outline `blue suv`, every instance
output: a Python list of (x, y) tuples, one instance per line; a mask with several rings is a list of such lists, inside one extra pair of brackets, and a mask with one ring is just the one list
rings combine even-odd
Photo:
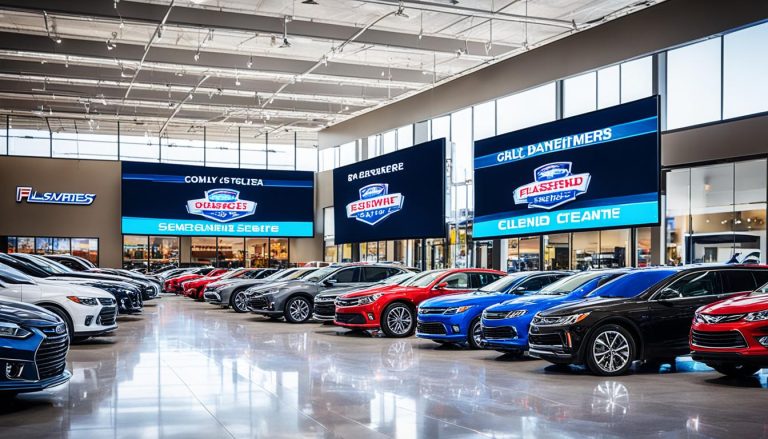
[(416, 337), (432, 340), (439, 343), (466, 343), (473, 348), (481, 348), (480, 315), (486, 307), (509, 300), (511, 296), (533, 294), (545, 286), (570, 275), (570, 273), (553, 271), (554, 272), (521, 272), (508, 275), (472, 293), (442, 296), (423, 301), (419, 307), (416, 333)]
[(634, 297), (653, 285), (677, 272), (674, 268), (653, 268), (651, 269), (618, 269), (584, 272), (545, 287), (537, 294), (507, 301), (487, 309), (482, 315), (482, 340), (487, 348), (504, 352), (521, 353), (528, 349), (528, 332), (531, 321), (538, 312), (548, 310), (557, 306), (605, 295), (627, 297)]

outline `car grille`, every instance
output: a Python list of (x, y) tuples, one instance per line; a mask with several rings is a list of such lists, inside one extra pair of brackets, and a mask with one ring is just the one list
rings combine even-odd
[(744, 316), (744, 314), (723, 315), (709, 314), (700, 314), (701, 318), (707, 323), (713, 324), (726, 323), (730, 323), (735, 322), (741, 320)]
[(38, 371), (39, 379), (43, 380), (49, 378), (59, 375), (64, 371), (69, 344), (68, 336), (65, 332), (65, 334), (53, 336), (47, 336), (40, 346), (36, 354), (35, 360)]
[(702, 347), (715, 348), (743, 348), (747, 347), (747, 344), (740, 332), (736, 331), (717, 331), (719, 332), (702, 331), (692, 330), (692, 344)]
[(111, 326), (115, 324), (116, 320), (116, 316), (117, 312), (115, 307), (104, 307), (99, 314), (98, 321), (101, 325), (106, 326)]
[(532, 345), (563, 345), (561, 337), (557, 334), (529, 334), (529, 343)]
[(347, 299), (339, 298), (335, 300), (335, 305), (340, 307), (357, 306), (359, 303), (359, 299), (355, 298)]
[(333, 304), (338, 296), (334, 295), (332, 296), (317, 296), (313, 299), (315, 303), (322, 302), (327, 302)]
[(508, 313), (509, 312), (485, 312), (482, 317), (489, 320), (493, 320), (504, 319)]
[(441, 323), (437, 322), (417, 322), (417, 332), (425, 334), (436, 334), (434, 335), (446, 334), (445, 326)]
[(322, 303), (315, 303), (314, 308), (314, 313), (321, 316), (327, 316), (331, 317), (334, 316), (335, 310), (335, 306), (332, 302), (330, 303), (320, 302)]
[(114, 298), (100, 298), (98, 299), (100, 304), (106, 306), (111, 306), (115, 305), (116, 301)]
[(335, 317), (335, 321), (342, 323), (353, 324), (363, 324), (366, 322), (364, 316), (360, 314), (344, 313), (336, 313)]
[(427, 315), (434, 314), (443, 314), (446, 310), (448, 308), (441, 307), (443, 308), (419, 308), (419, 314)]
[(267, 308), (269, 304), (268, 300), (266, 297), (262, 296), (253, 296), (249, 301), (248, 305), (253, 308), (258, 309)]
[(516, 338), (517, 334), (515, 328), (508, 326), (502, 326), (498, 327), (482, 327), (482, 334), (484, 339), (509, 339)]

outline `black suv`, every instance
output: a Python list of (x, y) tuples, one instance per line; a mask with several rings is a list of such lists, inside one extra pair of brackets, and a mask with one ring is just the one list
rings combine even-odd
[(635, 360), (643, 360), (652, 364), (674, 363), (675, 357), (690, 354), (688, 339), (695, 312), (700, 307), (738, 294), (751, 292), (767, 280), (768, 266), (746, 265), (704, 265), (684, 268), (674, 275), (654, 285), (635, 297), (621, 297), (613, 292), (610, 296), (600, 296), (600, 289), (593, 292), (595, 298), (555, 308), (535, 315), (529, 331), (530, 355), (558, 364), (585, 364), (590, 371), (598, 375), (613, 376), (626, 373)]
[(252, 288), (247, 291), (248, 297), (247, 301), (249, 309), (254, 313), (276, 318), (284, 317), (290, 323), (300, 323), (308, 321), (313, 315), (313, 300), (316, 295), (331, 288), (372, 285), (384, 279), (406, 272), (404, 268), (391, 265), (347, 265), (325, 267), (300, 280), (290, 281), (276, 285), (268, 285), (258, 288)]

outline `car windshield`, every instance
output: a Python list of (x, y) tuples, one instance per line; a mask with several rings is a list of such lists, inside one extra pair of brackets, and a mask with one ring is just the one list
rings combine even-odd
[(559, 280), (542, 288), (537, 294), (540, 295), (562, 295), (570, 293), (591, 281), (595, 279), (606, 275), (606, 272), (598, 271), (590, 272), (576, 274)]
[(507, 291), (510, 286), (516, 283), (520, 280), (530, 275), (529, 273), (514, 273), (503, 277), (485, 286), (474, 292), (474, 294), (489, 294), (503, 292)]
[(290, 276), (285, 278), (286, 279), (303, 279), (314, 273), (319, 269), (317, 268), (311, 268), (307, 269), (300, 269), (295, 272)]
[(429, 285), (436, 279), (445, 273), (446, 273), (446, 270), (431, 270), (419, 274), (415, 276), (405, 283), (404, 282), (403, 286), (416, 287), (425, 287)]
[(755, 296), (764, 295), (768, 294), (768, 283), (760, 287), (751, 293), (750, 292), (750, 296)]
[(643, 270), (634, 272), (630, 272), (611, 281), (591, 292), (587, 297), (618, 298), (628, 298), (637, 296), (655, 284), (677, 273), (677, 270), (667, 269), (657, 269), (653, 270)]
[(58, 262), (42, 257), (34, 257), (34, 261), (38, 266), (42, 266), (52, 272), (57, 274), (68, 273), (75, 271), (71, 269)]
[(245, 269), (237, 269), (225, 273), (218, 278), (221, 279), (227, 279), (240, 276), (244, 271), (245, 273)]
[(326, 267), (317, 270), (311, 275), (306, 277), (305, 279), (310, 282), (319, 282), (342, 267)]
[(400, 285), (405, 283), (416, 275), (416, 273), (410, 272), (406, 272), (404, 273), (398, 274), (382, 280), (378, 282), (378, 284), (385, 285)]
[(4, 264), (0, 263), (0, 278), (10, 283), (34, 283), (32, 279), (28, 276), (20, 271)]
[(43, 278), (48, 277), (55, 275), (55, 273), (43, 267), (33, 264), (25, 259), (22, 259), (17, 257), (13, 257), (6, 264), (28, 275), (35, 277)]

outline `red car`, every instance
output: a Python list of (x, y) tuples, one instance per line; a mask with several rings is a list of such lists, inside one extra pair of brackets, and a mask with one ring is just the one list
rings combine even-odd
[(336, 314), (334, 323), (347, 328), (368, 329), (381, 328), (385, 335), (392, 337), (403, 337), (411, 335), (415, 329), (416, 317), (416, 307), (424, 300), (442, 295), (464, 293), (478, 289), (506, 275), (504, 272), (484, 269), (449, 269), (428, 271), (417, 275), (404, 285), (382, 292), (361, 291), (342, 295), (336, 301)]
[(253, 268), (242, 268), (228, 271), (214, 275), (208, 275), (203, 277), (182, 282), (183, 294), (196, 300), (202, 300), (204, 291), (206, 286), (213, 282), (221, 280), (238, 278), (243, 279), (259, 279), (273, 273), (275, 269)]
[(690, 343), (693, 359), (704, 363), (725, 375), (737, 377), (751, 376), (768, 365), (768, 283), (752, 293), (707, 305), (697, 310), (691, 330)]
[(164, 282), (164, 292), (179, 294), (183, 292), (181, 284), (186, 281), (199, 278), (208, 275), (213, 275), (217, 272), (225, 272), (225, 269), (215, 269), (211, 267), (204, 268), (200, 268), (169, 279)]

